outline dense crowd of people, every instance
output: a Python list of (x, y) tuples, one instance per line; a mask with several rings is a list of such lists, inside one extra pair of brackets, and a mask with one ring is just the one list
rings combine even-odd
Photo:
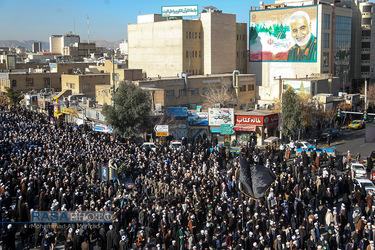
[[(297, 156), (287, 148), (277, 149), (273, 144), (261, 150), (252, 140), (241, 147), (241, 152), (250, 164), (261, 164), (273, 170), (277, 178), (263, 199), (253, 200), (240, 192), (238, 155), (221, 146), (212, 143), (207, 136), (184, 140), (181, 149), (172, 149), (166, 145), (159, 146), (155, 151), (119, 138), (112, 140), (108, 134), (74, 130), (70, 124), (54, 124), (44, 115), (19, 109), (0, 113), (0, 167), (1, 241), (3, 249), (15, 249), (16, 244), (26, 249), (36, 247), (49, 250), (58, 244), (63, 244), (66, 249), (269, 249), (277, 250), (292, 249), (374, 249), (375, 231), (375, 206), (372, 193), (354, 185), (346, 170), (346, 164), (350, 163), (351, 157), (327, 157), (324, 162), (314, 152), (309, 156), (304, 152)], [(25, 223), (30, 221), (30, 211), (111, 211), (115, 214), (113, 224), (44, 224), (40, 225)], [(103, 181), (100, 176), (101, 163), (118, 164), (134, 185), (129, 185), (117, 180)]]

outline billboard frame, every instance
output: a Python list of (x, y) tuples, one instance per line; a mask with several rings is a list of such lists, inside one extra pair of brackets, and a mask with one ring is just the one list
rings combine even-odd
[[(161, 6), (161, 16), (164, 17), (168, 18), (169, 17), (181, 17), (194, 16), (198, 16), (199, 14), (199, 6), (197, 5), (174, 5), (170, 6)], [(197, 11), (196, 9), (196, 14), (194, 15), (172, 15), (164, 16), (163, 12), (163, 8), (167, 8), (168, 7), (173, 7), (171, 8), (176, 7), (196, 7)]]
[(283, 8), (268, 9), (258, 10), (250, 10), (249, 13), (249, 24), (248, 28), (249, 34), (249, 40), (248, 44), (249, 48), (249, 59), (248, 57), (249, 62), (254, 63), (272, 62), (283, 63), (317, 63), (318, 61), (318, 50), (319, 48), (317, 46), (316, 53), (316, 60), (314, 61), (284, 61), (266, 60), (254, 61), (256, 60), (251, 60), (251, 51), (250, 38), (251, 18), (251, 14), (256, 12), (273, 11), (277, 11), (291, 9), (298, 9), (316, 7), (316, 33), (316, 37), (317, 43), (320, 43), (320, 37), (318, 40), (319, 24), (319, 5), (308, 5), (304, 6), (299, 6)]

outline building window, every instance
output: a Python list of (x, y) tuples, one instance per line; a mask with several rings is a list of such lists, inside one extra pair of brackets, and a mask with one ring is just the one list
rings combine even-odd
[(206, 87), (205, 86), (202, 90), (203, 95), (207, 95), (209, 93), (209, 89)]
[(371, 30), (362, 30), (362, 36), (367, 37), (367, 36), (370, 37), (371, 35)]
[(361, 72), (364, 73), (368, 73), (370, 71), (370, 67), (368, 66), (361, 66)]
[(188, 32), (186, 32), (186, 39), (188, 39)]
[(186, 58), (188, 58), (189, 53), (190, 52), (186, 51)]
[(324, 19), (323, 28), (326, 29), (330, 29), (330, 15), (328, 14), (324, 14)]
[(372, 6), (363, 6), (363, 12), (367, 12), (371, 13)]
[(181, 89), (180, 88), (179, 93), (180, 98), (182, 96), (186, 96), (186, 90), (185, 89)]
[(197, 51), (195, 51), (195, 58), (197, 58)]
[(245, 92), (246, 90), (246, 85), (241, 85), (240, 88), (240, 92)]
[(189, 39), (191, 39), (191, 32), (189, 32)]
[(371, 48), (371, 43), (369, 42), (362, 42), (362, 48)]
[(364, 60), (370, 60), (370, 54), (361, 54), (361, 59)]
[(239, 35), (237, 33), (237, 42), (239, 39)]
[(201, 39), (201, 32), (199, 32), (199, 39)]
[(365, 25), (371, 25), (371, 18), (363, 18), (362, 20), (362, 24)]
[(197, 32), (195, 32), (195, 39), (197, 39)]
[(197, 95), (199, 95), (199, 88), (193, 88), (195, 89), (191, 90), (191, 94), (192, 96)]
[(329, 52), (323, 52), (323, 67), (329, 67)]
[(44, 87), (46, 88), (50, 86), (50, 78), (46, 78), (42, 79), (44, 80)]
[(237, 59), (239, 56), (239, 52), (237, 50)]
[(33, 80), (35, 79), (31, 78), (26, 78), (26, 86), (34, 86), (34, 81)]
[(199, 57), (201, 57), (201, 51), (199, 51)]
[(98, 96), (100, 96), (100, 90), (98, 90)]
[(167, 90), (166, 93), (166, 97), (168, 98), (175, 97), (175, 90)]
[(248, 84), (248, 91), (254, 91), (255, 87), (254, 84), (250, 84), (249, 86)]
[(16, 80), (12, 80), (12, 87), (17, 87), (17, 81)]
[(330, 34), (326, 33), (324, 33), (323, 42), (323, 48), (327, 48), (331, 47), (329, 45), (330, 40), (329, 38)]

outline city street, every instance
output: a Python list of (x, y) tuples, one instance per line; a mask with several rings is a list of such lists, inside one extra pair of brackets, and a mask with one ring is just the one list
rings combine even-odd
[[(334, 138), (331, 143), (331, 146), (336, 146), (337, 152), (340, 154), (347, 154), (347, 151), (350, 150), (352, 157), (355, 158), (358, 152), (361, 154), (361, 159), (364, 160), (371, 154), (371, 152), (375, 150), (375, 143), (365, 143), (365, 129), (355, 130), (346, 129), (341, 131), (340, 130), (340, 134), (338, 138)], [(320, 142), (320, 146), (323, 146), (323, 148), (328, 148), (327, 142)]]

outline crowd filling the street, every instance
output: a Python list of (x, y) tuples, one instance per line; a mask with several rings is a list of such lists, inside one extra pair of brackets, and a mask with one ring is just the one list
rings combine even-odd
[[(314, 150), (307, 154), (304, 150), (299, 154), (284, 145), (278, 148), (275, 144), (260, 148), (252, 140), (242, 144), (238, 154), (210, 139), (208, 135), (199, 136), (193, 139), (185, 138), (180, 148), (171, 148), (166, 143), (153, 150), (130, 140), (103, 133), (90, 132), (82, 128), (76, 130), (67, 123), (55, 124), (45, 115), (14, 107), (10, 112), (0, 112), (0, 175), (1, 239), (2, 249), (27, 249), (31, 248), (52, 249), (61, 246), (66, 249), (163, 249), (167, 250), (188, 249), (270, 249), (274, 250), (297, 249), (346, 249), (374, 250), (375, 230), (375, 214), (374, 193), (357, 184), (350, 167), (353, 160), (350, 151), (335, 155), (317, 154)], [(239, 155), (245, 158), (248, 164), (263, 165), (274, 173), (276, 179), (261, 199), (254, 199), (241, 192)], [(113, 211), (113, 223), (75, 223), (69, 224), (49, 223), (41, 224), (31, 223), (30, 213), (34, 211)], [(102, 180), (100, 165), (109, 163), (123, 170), (117, 178)], [(361, 156), (366, 159), (366, 178), (370, 177), (372, 162), (371, 157)]]

